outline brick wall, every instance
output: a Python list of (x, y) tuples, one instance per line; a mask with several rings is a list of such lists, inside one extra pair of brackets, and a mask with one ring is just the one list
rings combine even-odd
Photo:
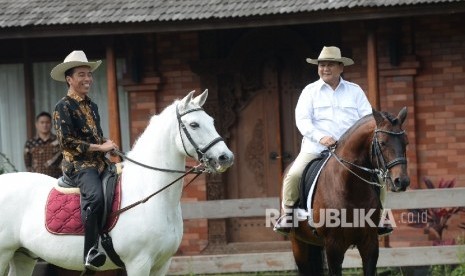
[(445, 18), (422, 19), (417, 21), (415, 34), (416, 52), (422, 60), (422, 68), (421, 75), (416, 80), (417, 114), (418, 122), (419, 174), (438, 180), (442, 178), (449, 179), (456, 178), (458, 186), (465, 187), (465, 72), (465, 65), (463, 61), (465, 57), (465, 32), (463, 27), (464, 19), (456, 15)]
[[(409, 171), (412, 181), (411, 188), (425, 188), (423, 178), (428, 177), (436, 184), (441, 179), (456, 179), (456, 186), (465, 188), (465, 65), (463, 61), (465, 57), (465, 30), (461, 27), (465, 23), (461, 15), (447, 16), (422, 17), (403, 21), (396, 32), (389, 21), (379, 22), (377, 31), (380, 104), (382, 110), (394, 113), (399, 111), (402, 106), (407, 106), (409, 110), (407, 129), (410, 143), (408, 147)], [(356, 64), (345, 71), (345, 78), (359, 84), (366, 91), (366, 27), (360, 22), (343, 23), (342, 40), (344, 45), (352, 48), (352, 53)], [(432, 242), (428, 240), (428, 233), (420, 229), (413, 228), (404, 223), (398, 224), (399, 227), (391, 237), (391, 245), (397, 246), (414, 245), (424, 245)], [(451, 218), (449, 230), (444, 233), (444, 238), (455, 238), (464, 233), (457, 226), (460, 222), (464, 222), (464, 214)], [(396, 38), (400, 57), (397, 64), (393, 65), (391, 61), (392, 49), (392, 37)], [(408, 210), (396, 212), (396, 221), (402, 213)]]
[[(465, 65), (463, 61), (465, 57), (465, 30), (461, 27), (465, 23), (462, 15), (444, 17), (422, 18), (415, 23), (415, 45), (416, 53), (420, 58), (422, 65), (420, 75), (415, 79), (416, 91), (417, 141), (419, 165), (418, 173), (421, 178), (428, 177), (436, 184), (442, 179), (456, 179), (456, 186), (465, 187)], [(465, 222), (465, 215), (452, 217), (449, 224), (449, 229), (444, 232), (444, 238), (455, 238), (464, 233), (457, 225), (461, 222)]]

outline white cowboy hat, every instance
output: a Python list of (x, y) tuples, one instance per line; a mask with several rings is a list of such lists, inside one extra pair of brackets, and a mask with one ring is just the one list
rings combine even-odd
[(324, 46), (318, 58), (316, 59), (307, 58), (306, 61), (311, 64), (316, 64), (317, 66), (319, 61), (331, 61), (340, 62), (344, 64), (344, 66), (348, 66), (354, 64), (354, 62), (352, 59), (345, 57), (341, 57), (341, 52), (339, 48), (334, 46), (330, 46), (328, 47)]
[(80, 50), (75, 50), (68, 55), (64, 60), (64, 62), (59, 64), (53, 68), (50, 74), (52, 79), (63, 82), (66, 82), (65, 76), (65, 72), (69, 69), (76, 67), (83, 66), (89, 66), (92, 72), (98, 68), (103, 61), (99, 60), (94, 62), (89, 62), (84, 52)]

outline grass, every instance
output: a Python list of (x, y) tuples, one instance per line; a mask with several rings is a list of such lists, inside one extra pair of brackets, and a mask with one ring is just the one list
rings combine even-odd
[[(252, 272), (232, 273), (210, 274), (191, 274), (188, 276), (240, 276), (245, 275), (252, 276), (293, 276), (297, 275), (297, 271), (269, 271), (265, 272)], [(379, 276), (401, 276), (405, 275), (400, 268), (379, 268), (377, 272)], [(342, 275), (347, 276), (358, 276), (363, 274), (361, 268), (352, 268), (350, 269), (344, 269)]]

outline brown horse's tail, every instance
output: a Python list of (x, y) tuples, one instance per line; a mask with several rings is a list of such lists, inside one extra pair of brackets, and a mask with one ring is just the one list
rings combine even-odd
[(299, 275), (304, 276), (317, 276), (324, 275), (324, 271), (323, 262), (324, 262), (323, 255), (323, 247), (310, 244), (304, 242), (298, 239), (293, 236), (290, 236), (292, 243), (292, 247), (295, 261), (299, 271)]

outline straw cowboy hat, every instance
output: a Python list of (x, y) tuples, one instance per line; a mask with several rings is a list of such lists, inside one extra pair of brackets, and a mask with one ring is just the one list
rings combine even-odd
[(344, 64), (344, 66), (348, 66), (354, 64), (354, 62), (352, 59), (345, 57), (341, 57), (341, 52), (339, 48), (334, 46), (324, 46), (320, 54), (317, 59), (315, 59), (307, 58), (306, 61), (311, 64), (316, 64), (317, 66), (319, 61), (331, 61), (340, 62)]
[(84, 52), (80, 50), (75, 50), (68, 55), (64, 60), (64, 62), (59, 64), (53, 68), (50, 74), (52, 79), (63, 82), (66, 82), (65, 76), (65, 72), (69, 69), (76, 67), (83, 66), (89, 66), (92, 72), (98, 68), (103, 61), (99, 60), (94, 62), (89, 62)]

